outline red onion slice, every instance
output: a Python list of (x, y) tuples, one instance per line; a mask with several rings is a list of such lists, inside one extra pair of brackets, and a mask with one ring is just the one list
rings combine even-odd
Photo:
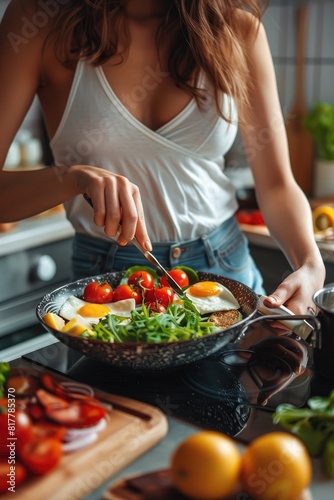
[(73, 381), (64, 381), (59, 384), (61, 388), (65, 389), (67, 391), (74, 393), (83, 394), (89, 396), (94, 397), (94, 392), (93, 388), (85, 384)]
[(67, 442), (73, 441), (78, 439), (82, 437), (88, 436), (93, 433), (97, 433), (100, 432), (106, 428), (107, 423), (106, 419), (102, 418), (98, 423), (93, 426), (85, 428), (75, 428), (67, 429), (67, 430), (64, 437), (64, 441)]
[(87, 446), (91, 444), (97, 439), (98, 435), (99, 434), (95, 432), (91, 432), (91, 433), (84, 436), (79, 437), (69, 442), (63, 443), (63, 449), (64, 453), (67, 453), (75, 451)]

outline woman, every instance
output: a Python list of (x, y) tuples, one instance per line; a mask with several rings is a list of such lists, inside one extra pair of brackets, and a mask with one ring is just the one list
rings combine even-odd
[[(6, 222), (22, 219), (62, 203), (76, 231), (74, 246), (74, 269), (76, 277), (146, 263), (130, 242), (135, 236), (144, 249), (151, 249), (167, 268), (180, 264), (229, 276), (262, 292), (261, 278), (249, 254), (247, 244), (234, 219), (237, 204), (234, 191), (223, 171), (223, 157), (233, 143), (238, 122), (254, 177), (258, 202), (270, 232), (284, 252), (294, 270), (268, 298), (265, 305), (275, 307), (284, 304), (297, 313), (305, 313), (312, 304), (312, 294), (323, 285), (325, 272), (322, 260), (314, 240), (308, 203), (295, 181), (290, 168), (287, 143), (276, 87), (272, 61), (256, 0), (114, 0), (68, 0), (28, 1), (12, 0), (1, 26), (0, 66), (1, 70), (0, 93), (1, 124), (0, 161), (4, 162), (7, 151), (35, 94), (39, 96), (56, 167), (30, 172), (1, 172), (0, 220)], [(94, 210), (86, 203), (83, 194), (91, 199)], [(109, 238), (117, 235), (118, 243), (112, 244)]]

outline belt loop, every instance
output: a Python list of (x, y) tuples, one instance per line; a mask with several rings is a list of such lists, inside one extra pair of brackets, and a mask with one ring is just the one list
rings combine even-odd
[(205, 235), (201, 237), (201, 239), (204, 245), (206, 251), (206, 255), (208, 260), (209, 266), (212, 267), (215, 265), (214, 251), (213, 250), (209, 239), (207, 235)]

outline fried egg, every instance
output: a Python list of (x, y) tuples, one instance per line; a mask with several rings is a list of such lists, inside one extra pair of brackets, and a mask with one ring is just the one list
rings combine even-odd
[(217, 311), (232, 309), (238, 309), (240, 305), (234, 296), (226, 287), (219, 283), (211, 281), (202, 281), (196, 283), (185, 290), (185, 294), (197, 309), (200, 314), (204, 314)]
[(90, 324), (98, 323), (100, 319), (110, 313), (124, 317), (130, 317), (131, 310), (135, 309), (135, 300), (132, 298), (126, 299), (111, 303), (100, 304), (87, 302), (75, 296), (70, 295), (63, 304), (59, 312), (59, 315), (66, 320), (70, 320), (79, 315), (85, 319)]

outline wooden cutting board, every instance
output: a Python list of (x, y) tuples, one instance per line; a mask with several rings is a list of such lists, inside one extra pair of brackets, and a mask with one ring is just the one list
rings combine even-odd
[[(166, 417), (160, 410), (144, 403), (127, 398), (109, 394), (98, 390), (94, 390), (96, 398), (111, 405), (108, 415), (106, 428), (98, 434), (98, 439), (90, 445), (77, 451), (65, 454), (57, 468), (45, 476), (31, 477), (18, 487), (14, 495), (21, 499), (46, 500), (72, 500), (81, 499), (100, 486), (100, 485), (147, 451), (164, 438), (168, 429)], [(20, 360), (20, 368), (28, 375), (38, 375), (40, 368), (34, 370), (31, 364)], [(68, 381), (68, 378), (51, 373), (55, 378), (61, 381)], [(13, 493), (8, 493), (0, 497), (5, 500), (13, 497)], [(43, 368), (43, 374), (49, 371)]]
[(306, 195), (310, 195), (312, 188), (313, 166), (314, 157), (313, 144), (310, 136), (303, 124), (303, 119), (306, 115), (307, 111), (304, 87), (305, 87), (305, 49), (308, 8), (305, 4), (296, 8), (296, 29), (297, 37), (296, 41), (297, 51), (297, 57), (295, 91), (294, 101), (288, 112), (286, 119), (286, 129), (289, 147), (291, 165), (295, 179)]
[[(124, 479), (113, 484), (104, 494), (103, 500), (190, 500), (175, 489), (172, 484), (170, 470), (160, 470), (137, 476)], [(235, 500), (245, 498), (252, 500), (243, 491), (237, 491), (232, 495), (223, 499), (226, 500)], [(312, 500), (312, 496), (310, 490), (306, 489), (303, 493), (297, 500)]]

